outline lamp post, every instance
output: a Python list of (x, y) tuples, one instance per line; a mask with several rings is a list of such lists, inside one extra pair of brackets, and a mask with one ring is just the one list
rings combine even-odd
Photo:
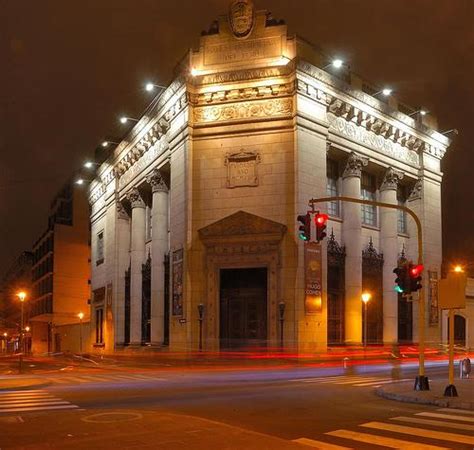
[(367, 310), (368, 302), (369, 302), (371, 298), (371, 294), (367, 292), (363, 292), (361, 297), (362, 301), (364, 304), (364, 349), (366, 349), (368, 340), (367, 337), (368, 326), (367, 321)]
[(82, 340), (83, 342), (82, 333), (82, 321), (84, 317), (84, 313), (83, 312), (79, 312), (78, 315), (78, 317), (80, 321), (80, 353), (82, 356), (82, 345), (83, 347)]
[(4, 352), (7, 353), (7, 336), (8, 336), (7, 332), (5, 332), (3, 333), (4, 343)]
[(19, 291), (17, 295), (20, 301), (21, 307), (20, 329), (19, 344), (19, 351), (20, 349), (19, 358), (19, 373), (23, 372), (22, 371), (23, 361), (23, 344), (24, 312), (24, 303), (26, 299), (27, 294), (23, 291)]

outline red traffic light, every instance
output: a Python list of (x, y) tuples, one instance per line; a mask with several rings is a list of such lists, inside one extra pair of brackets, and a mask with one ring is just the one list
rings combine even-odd
[(413, 278), (420, 276), (424, 268), (424, 266), (420, 264), (418, 265), (412, 266), (410, 269), (410, 276)]
[(322, 214), (320, 213), (315, 216), (315, 221), (316, 225), (324, 225), (328, 220), (328, 215), (326, 214)]

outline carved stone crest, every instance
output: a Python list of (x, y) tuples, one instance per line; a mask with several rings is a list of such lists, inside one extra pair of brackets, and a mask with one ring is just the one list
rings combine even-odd
[(258, 186), (258, 173), (257, 166), (260, 162), (260, 156), (258, 152), (254, 151), (246, 151), (242, 149), (238, 152), (226, 154), (225, 163), (228, 169), (227, 178), (227, 188), (234, 188), (248, 186), (252, 187), (254, 186)]
[(234, 0), (230, 6), (229, 13), (229, 17), (230, 25), (235, 37), (240, 38), (244, 38), (248, 37), (251, 32), (253, 28), (255, 19), (254, 10), (254, 6), (252, 0)]

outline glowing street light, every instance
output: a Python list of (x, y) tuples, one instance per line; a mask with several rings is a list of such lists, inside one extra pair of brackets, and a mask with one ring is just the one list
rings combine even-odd
[(19, 298), (21, 306), (21, 310), (20, 331), (20, 338), (19, 347), (20, 351), (19, 356), (19, 373), (23, 372), (22, 371), (23, 359), (23, 350), (24, 352), (23, 345), (24, 323), (24, 303), (26, 299), (27, 295), (25, 291), (20, 291), (17, 293), (17, 297)]
[(423, 110), (425, 109), (421, 109), (416, 111), (415, 111), (409, 114), (408, 116), (411, 117), (415, 115), (416, 115), (420, 114), (418, 115), (424, 116), (429, 113), (427, 112), (429, 111)]
[(80, 353), (82, 356), (82, 340), (83, 342), (82, 333), (82, 321), (84, 317), (84, 313), (83, 312), (79, 312), (78, 315), (77, 315), (80, 321)]
[(30, 331), (30, 327), (28, 326), (26, 326), (25, 329), (26, 332), (29, 332)]
[(462, 273), (464, 272), (464, 268), (460, 265), (459, 264), (454, 266), (453, 271), (456, 273)]
[(370, 300), (372, 296), (369, 292), (363, 292), (361, 296), (362, 301), (364, 304), (364, 348), (368, 347), (367, 346), (367, 335), (368, 331), (367, 314), (367, 309), (368, 303)]
[(111, 144), (117, 145), (121, 144), (119, 142), (109, 141), (103, 141), (101, 144), (101, 146), (105, 148), (107, 147)]
[(78, 179), (74, 182), (78, 185), (83, 185), (84, 183), (84, 179), (80, 178)]
[(93, 167), (98, 165), (97, 163), (90, 161), (86, 161), (83, 166), (88, 169), (94, 168)]

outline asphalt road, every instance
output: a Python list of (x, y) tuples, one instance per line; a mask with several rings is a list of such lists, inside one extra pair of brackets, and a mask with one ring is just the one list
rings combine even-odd
[[(356, 367), (355, 372), (346, 372), (340, 368), (301, 368), (234, 371), (178, 372), (148, 371), (140, 373), (121, 372), (93, 375), (44, 375), (52, 383), (47, 387), (28, 392), (0, 394), (0, 449), (17, 448), (78, 448), (241, 449), (331, 448), (376, 449), (382, 448), (423, 449), (445, 448), (474, 449), (474, 414), (439, 410), (441, 408), (388, 401), (375, 395), (374, 387), (391, 382), (393, 378), (415, 378), (416, 369), (381, 366)], [(427, 372), (431, 379), (446, 375), (446, 368), (428, 368)]]

